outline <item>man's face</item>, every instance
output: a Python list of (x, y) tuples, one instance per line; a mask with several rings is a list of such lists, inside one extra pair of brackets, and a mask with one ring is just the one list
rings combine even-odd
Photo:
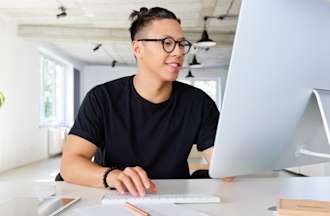
[[(184, 49), (177, 44), (176, 44), (174, 49), (170, 54), (163, 49), (163, 45), (161, 41), (139, 41), (137, 42), (133, 42), (134, 53), (138, 60), (139, 67), (146, 72), (150, 73), (150, 75), (155, 76), (159, 79), (163, 81), (174, 81), (177, 79), (179, 72), (182, 67), (184, 59)], [(168, 37), (170, 37), (177, 41), (184, 39), (182, 30), (180, 24), (176, 20), (170, 19), (163, 19), (159, 20), (155, 20), (147, 26), (142, 30), (140, 35), (135, 38), (138, 39), (162, 39)]]

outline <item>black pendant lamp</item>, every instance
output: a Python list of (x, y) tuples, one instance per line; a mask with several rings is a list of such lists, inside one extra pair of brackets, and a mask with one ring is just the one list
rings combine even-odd
[(201, 39), (197, 41), (194, 45), (195, 47), (202, 48), (208, 48), (212, 47), (216, 45), (216, 42), (209, 38), (209, 37), (208, 33), (206, 29), (206, 25), (208, 17), (204, 17), (204, 29), (202, 33)]
[(196, 77), (192, 74), (191, 70), (189, 70), (187, 75), (184, 77), (189, 78), (193, 78)]
[(209, 38), (208, 32), (205, 30), (203, 30), (201, 39), (196, 42), (195, 45), (196, 47), (201, 48), (208, 48), (212, 47), (216, 45), (216, 42)]
[(197, 61), (196, 55), (194, 55), (191, 63), (189, 63), (190, 68), (202, 68), (202, 64)]

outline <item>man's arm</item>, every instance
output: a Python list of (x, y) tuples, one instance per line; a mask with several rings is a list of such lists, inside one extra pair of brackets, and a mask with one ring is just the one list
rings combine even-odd
[[(208, 162), (209, 165), (210, 163), (212, 158), (213, 152), (214, 147), (211, 147), (203, 151), (202, 152), (202, 153), (204, 157)], [(221, 179), (226, 182), (231, 182), (236, 178), (232, 176), (231, 177), (227, 177)]]
[(202, 153), (204, 157), (208, 162), (209, 165), (212, 157), (213, 151), (213, 147), (211, 147), (203, 151), (202, 152)]
[(91, 161), (92, 157), (95, 155), (97, 147), (92, 143), (87, 140), (75, 135), (69, 135), (66, 143), (64, 146), (63, 155), (61, 165), (61, 170), (60, 172), (65, 181), (76, 184), (95, 187), (103, 187), (102, 179), (103, 175), (107, 168), (99, 166)]
[[(64, 147), (63, 155), (61, 165), (61, 175), (65, 181), (76, 184), (95, 187), (103, 187), (103, 176), (107, 168), (96, 164), (91, 161), (92, 157), (95, 155), (97, 148), (95, 145), (87, 140), (75, 135), (69, 135), (66, 143)], [(128, 167), (124, 170), (114, 170), (109, 173), (107, 180), (108, 185), (117, 189), (122, 195), (126, 190), (135, 196), (145, 194), (145, 188), (149, 188), (150, 191), (154, 192), (156, 191), (156, 187), (147, 176), (146, 172), (140, 167)]]

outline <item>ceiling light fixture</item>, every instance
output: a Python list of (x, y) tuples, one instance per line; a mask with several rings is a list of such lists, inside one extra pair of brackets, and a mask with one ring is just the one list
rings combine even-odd
[(98, 51), (96, 50), (100, 50), (99, 49), (102, 45), (103, 44), (98, 44), (93, 48), (93, 52)]
[(196, 77), (192, 74), (191, 70), (189, 70), (187, 75), (184, 77), (189, 78), (193, 78)]
[(232, 0), (225, 14), (217, 16), (204, 16), (203, 21), (204, 19), (204, 25), (202, 34), (201, 39), (197, 41), (194, 45), (194, 46), (198, 48), (202, 48), (207, 50), (211, 47), (215, 46), (216, 44), (216, 42), (214, 40), (210, 39), (209, 35), (207, 31), (207, 23), (208, 19), (214, 19), (223, 20), (228, 17), (237, 17), (237, 15), (231, 15), (229, 14), (235, 0)]
[(193, 58), (191, 63), (189, 63), (189, 67), (192, 68), (202, 68), (203, 67), (202, 64), (197, 61), (196, 54), (195, 55), (194, 53)]
[(113, 60), (111, 65), (112, 67), (113, 68), (114, 68), (117, 62), (116, 60)]
[(68, 16), (67, 15), (66, 9), (67, 10), (64, 6), (61, 6), (57, 9), (59, 9), (59, 12), (56, 16), (58, 19), (64, 17)]
[(207, 21), (210, 18), (206, 16), (204, 18), (204, 28), (202, 34), (201, 39), (197, 41), (194, 45), (195, 47), (202, 48), (208, 48), (212, 47), (216, 45), (216, 42), (214, 40), (210, 39), (208, 33), (206, 29)]
[(112, 59), (113, 59), (111, 63), (111, 67), (112, 67), (114, 68), (118, 62), (114, 59), (101, 43), (97, 43), (99, 44), (96, 44), (92, 50), (94, 52), (98, 51), (100, 48), (104, 51), (104, 53)]

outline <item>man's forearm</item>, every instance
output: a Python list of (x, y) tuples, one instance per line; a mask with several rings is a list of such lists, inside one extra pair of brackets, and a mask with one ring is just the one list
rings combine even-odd
[(60, 170), (61, 175), (65, 181), (72, 183), (86, 186), (99, 187), (104, 187), (103, 182), (103, 176), (107, 168), (98, 165), (94, 163), (90, 160), (81, 156), (75, 156), (73, 157), (63, 158), (61, 166), (61, 172)]

